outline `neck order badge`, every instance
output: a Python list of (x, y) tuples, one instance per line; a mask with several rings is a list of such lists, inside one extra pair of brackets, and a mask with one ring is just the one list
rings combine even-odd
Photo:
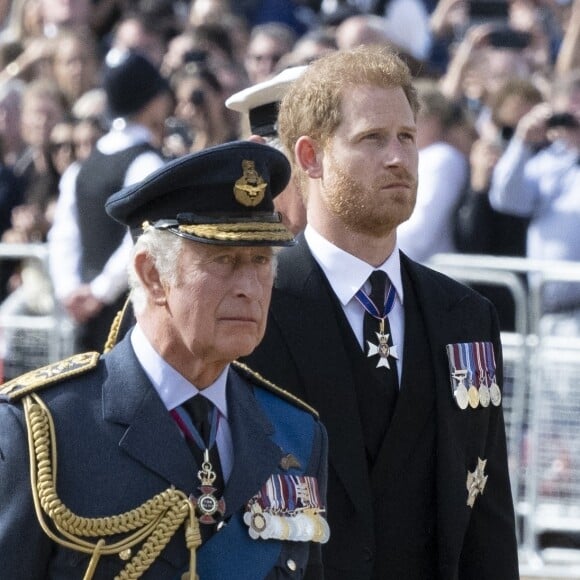
[[(379, 321), (379, 332), (374, 331), (379, 344), (375, 344), (368, 339), (368, 331), (365, 330), (365, 339), (367, 339), (368, 351), (367, 356), (371, 357), (379, 354), (379, 359), (377, 364), (377, 368), (382, 367), (391, 368), (389, 357), (395, 360), (399, 358), (396, 345), (389, 345), (390, 331), (388, 320), (388, 315), (392, 309), (395, 301), (396, 293), (394, 286), (390, 285), (385, 299), (386, 282), (388, 278), (386, 273), (376, 269), (371, 275), (369, 279), (371, 284), (371, 296), (367, 295), (362, 289), (357, 292), (355, 297), (363, 307), (368, 315)], [(376, 304), (383, 304), (381, 310)]]
[(194, 498), (199, 515), (199, 522), (205, 524), (217, 524), (225, 512), (225, 501), (217, 498), (222, 495), (224, 483), (216, 441), (217, 427), (218, 422), (217, 418), (218, 412), (214, 405), (203, 395), (197, 395), (188, 401), (180, 408), (171, 412), (177, 422), (201, 468), (198, 473), (200, 495)]

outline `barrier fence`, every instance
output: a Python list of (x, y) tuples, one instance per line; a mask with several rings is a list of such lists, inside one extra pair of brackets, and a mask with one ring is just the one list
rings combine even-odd
[(428, 265), (481, 291), (480, 286), (502, 288), (510, 294), (514, 311), (512, 328), (501, 335), (504, 358), (504, 395), (503, 400), (512, 490), (518, 523), (518, 535), (522, 578), (580, 578), (580, 337), (574, 329), (574, 316), (558, 313), (562, 321), (570, 323), (565, 336), (553, 333), (555, 327), (545, 323), (551, 316), (543, 309), (545, 290), (555, 283), (568, 283), (580, 286), (580, 264), (565, 262), (542, 262), (525, 259), (453, 254), (443, 254), (432, 257)]
[(28, 371), (66, 357), (73, 353), (74, 345), (74, 326), (56, 304), (48, 272), (48, 258), (47, 247), (43, 244), (0, 244), (0, 276), (5, 282), (11, 275), (20, 278), (21, 284), (0, 304), (0, 342), (1, 380), (6, 381)]

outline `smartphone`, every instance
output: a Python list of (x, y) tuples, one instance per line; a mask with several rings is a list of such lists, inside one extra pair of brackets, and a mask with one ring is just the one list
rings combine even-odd
[(508, 18), (509, 14), (509, 5), (507, 0), (468, 0), (468, 12), (470, 20), (482, 21), (493, 20), (503, 20)]
[(186, 52), (183, 58), (184, 63), (188, 63), (192, 62), (200, 64), (206, 64), (208, 59), (208, 51), (199, 49), (194, 49)]
[(165, 122), (165, 138), (175, 137), (180, 138), (186, 147), (190, 147), (193, 141), (191, 128), (182, 120), (175, 117), (168, 117)]
[(548, 128), (558, 127), (574, 129), (580, 128), (580, 123), (576, 116), (572, 114), (567, 112), (561, 113), (556, 113), (550, 116), (547, 121), (546, 124)]
[(501, 28), (490, 32), (488, 36), (488, 40), (491, 46), (498, 48), (523, 49), (530, 45), (531, 39), (530, 33), (524, 31), (516, 30), (509, 28)]

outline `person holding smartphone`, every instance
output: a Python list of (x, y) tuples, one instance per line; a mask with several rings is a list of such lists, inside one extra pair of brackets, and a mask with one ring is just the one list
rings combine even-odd
[[(576, 70), (556, 79), (553, 85), (550, 102), (537, 105), (519, 121), (508, 147), (496, 165), (493, 175), (490, 192), (490, 204), (498, 211), (530, 218), (527, 239), (527, 257), (534, 259), (576, 261), (580, 260), (580, 198), (578, 194), (580, 184), (580, 70)], [(546, 286), (543, 298), (543, 310), (550, 316), (544, 319), (544, 329), (557, 333), (562, 332), (561, 320), (566, 323), (567, 332), (580, 335), (580, 284), (556, 282)], [(537, 146), (548, 143), (538, 151)]]

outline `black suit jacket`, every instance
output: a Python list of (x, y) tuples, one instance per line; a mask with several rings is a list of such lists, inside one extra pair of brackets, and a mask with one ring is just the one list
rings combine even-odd
[[(513, 507), (509, 482), (504, 424), (501, 406), (460, 410), (453, 398), (446, 344), (492, 340), (498, 369), (498, 383), (502, 385), (502, 362), (497, 317), (491, 304), (470, 289), (401, 255), (401, 262), (410, 291), (416, 296), (429, 347), (422, 361), (414, 359), (414, 337), (406, 332), (401, 392), (395, 413), (374, 470), (368, 471), (354, 385), (356, 380), (336, 319), (336, 311), (323, 274), (301, 236), (300, 244), (281, 253), (266, 336), (249, 360), (253, 368), (310, 403), (318, 410), (329, 435), (329, 467), (328, 504), (331, 539), (323, 550), (326, 579), (422, 580), (427, 576), (413, 562), (427, 540), (423, 536), (434, 535), (438, 563), (430, 576), (447, 580), (509, 580), (519, 578)], [(435, 522), (425, 522), (423, 530), (412, 519), (418, 504), (423, 501), (422, 480), (430, 468), (435, 483)], [(478, 458), (486, 459), (487, 486), (471, 509), (467, 504), (467, 473), (475, 469)], [(434, 440), (435, 455), (427, 460), (432, 464), (425, 469), (424, 442), (428, 436)]]

